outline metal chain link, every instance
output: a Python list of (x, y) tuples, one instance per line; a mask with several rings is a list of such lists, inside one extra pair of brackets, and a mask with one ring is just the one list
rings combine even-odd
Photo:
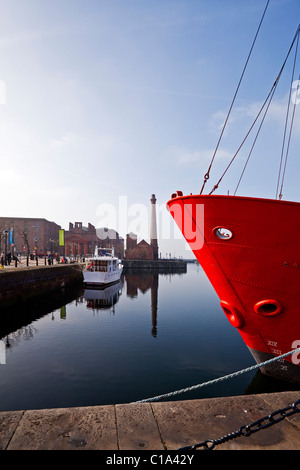
[(234, 432), (215, 440), (209, 439), (200, 443), (183, 447), (177, 450), (183, 451), (200, 449), (201, 450), (212, 450), (216, 446), (223, 443), (241, 436), (248, 437), (254, 433), (267, 428), (279, 422), (292, 415), (300, 412), (300, 409), (296, 406), (300, 403), (300, 399), (291, 405), (281, 409), (276, 410), (270, 414), (265, 416), (250, 424), (245, 426), (241, 426), (239, 430)]

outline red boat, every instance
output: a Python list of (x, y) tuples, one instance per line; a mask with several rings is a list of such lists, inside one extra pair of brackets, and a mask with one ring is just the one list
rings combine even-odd
[[(238, 330), (257, 362), (264, 362), (272, 357), (284, 354), (300, 346), (300, 224), (300, 204), (278, 200), (259, 199), (234, 196), (204, 195), (194, 195), (184, 196), (178, 191), (167, 204), (170, 211), (209, 279), (220, 299), (221, 306), (230, 323)], [(300, 383), (299, 355), (291, 355), (281, 362), (273, 362), (261, 372), (283, 379)]]
[[(201, 194), (209, 177), (209, 170), (205, 177), (201, 192), (196, 195), (184, 195), (178, 190), (167, 203), (167, 207), (206, 274), (219, 297), (221, 306), (230, 323), (238, 330), (257, 363), (282, 355), (300, 347), (300, 203), (284, 201), (280, 193), (276, 199), (268, 199), (212, 194), (218, 187), (221, 179), (208, 195)], [(292, 354), (261, 368), (264, 374), (300, 384), (300, 352)], [(298, 40), (300, 31), (298, 27), (293, 43)]]

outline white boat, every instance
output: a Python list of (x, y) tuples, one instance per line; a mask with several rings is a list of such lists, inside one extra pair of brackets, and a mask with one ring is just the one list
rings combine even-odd
[(114, 256), (114, 248), (100, 248), (96, 247), (94, 257), (86, 259), (86, 265), (83, 271), (83, 281), (85, 285), (93, 286), (103, 286), (117, 282), (120, 280), (123, 269), (123, 266), (121, 260)]

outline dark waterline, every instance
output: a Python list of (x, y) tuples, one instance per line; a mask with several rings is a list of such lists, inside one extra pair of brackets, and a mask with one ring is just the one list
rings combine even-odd
[[(45, 298), (36, 305), (18, 306), (18, 311), (24, 322), (0, 322), (0, 336), (2, 344), (6, 345), (5, 364), (0, 364), (0, 411), (101, 405), (132, 402), (178, 390), (226, 375), (253, 365), (254, 361), (239, 334), (228, 322), (220, 307), (218, 299), (201, 268), (197, 264), (188, 265), (187, 273), (160, 274), (156, 272), (146, 273), (128, 272), (124, 274), (121, 283), (103, 291), (68, 291), (55, 297)], [(171, 400), (181, 400), (300, 389), (291, 385), (264, 377), (258, 372), (254, 371), (229, 380), (194, 391), (174, 396)], [(7, 315), (15, 316), (10, 310)]]

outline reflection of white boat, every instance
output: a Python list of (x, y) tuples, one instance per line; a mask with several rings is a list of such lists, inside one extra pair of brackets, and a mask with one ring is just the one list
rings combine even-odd
[(108, 309), (114, 306), (118, 301), (121, 294), (122, 288), (122, 282), (121, 281), (104, 288), (99, 288), (85, 289), (83, 295), (84, 299), (86, 300), (87, 308), (93, 310), (104, 309)]
[(96, 247), (94, 257), (87, 259), (85, 268), (83, 271), (83, 280), (84, 284), (89, 285), (102, 286), (114, 283), (120, 280), (123, 268), (121, 260), (114, 256), (114, 248), (111, 249), (107, 248), (100, 248)]

